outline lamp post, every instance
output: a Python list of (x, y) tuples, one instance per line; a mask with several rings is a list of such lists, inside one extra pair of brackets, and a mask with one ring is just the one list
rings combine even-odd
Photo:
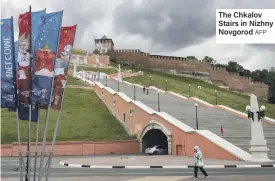
[(158, 91), (158, 112), (160, 112), (160, 99), (159, 95), (160, 93)]
[(190, 94), (191, 84), (189, 84), (189, 96), (190, 98)]
[(269, 162), (273, 161), (268, 158), (268, 153), (270, 149), (267, 147), (267, 143), (264, 134), (262, 124), (263, 119), (264, 121), (265, 111), (265, 106), (261, 106), (259, 110), (257, 97), (253, 94), (252, 94), (250, 98), (250, 105), (246, 105), (246, 112), (249, 119), (251, 123), (251, 137), (250, 146), (251, 146), (249, 150), (252, 156), (252, 161), (259, 162)]
[(134, 86), (134, 100), (136, 99), (136, 95), (135, 92), (136, 94), (135, 86), (134, 84), (133, 88)]
[(105, 85), (107, 88), (107, 74), (105, 77)]
[(150, 86), (152, 86), (152, 77), (150, 75)]
[(165, 81), (166, 83), (166, 92), (167, 90), (167, 80)]
[(215, 90), (216, 103), (217, 106), (217, 90)]
[(196, 128), (198, 131), (198, 117), (197, 112), (198, 104), (196, 103), (194, 104), (196, 111)]
[[(266, 110), (265, 106), (262, 105), (260, 108), (260, 111), (256, 111), (257, 115), (258, 121), (259, 122), (263, 120), (265, 115), (265, 108)], [(246, 112), (248, 116), (248, 119), (251, 119), (254, 123), (254, 112), (251, 111), (251, 108), (248, 104), (246, 107)]]
[(120, 91), (119, 82), (119, 80), (117, 80), (118, 84), (118, 93)]

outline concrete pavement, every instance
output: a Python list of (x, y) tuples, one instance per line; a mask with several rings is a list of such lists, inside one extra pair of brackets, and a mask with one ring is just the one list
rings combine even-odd
[[(188, 181), (195, 180), (188, 176), (147, 176), (145, 177), (87, 177), (81, 178), (81, 180), (82, 181), (93, 181), (91, 180), (98, 181)], [(256, 181), (263, 180), (270, 181), (274, 180), (274, 176), (263, 175), (261, 176), (219, 176), (211, 177), (207, 180), (212, 181), (222, 181), (220, 180), (227, 181)], [(49, 181), (61, 181), (65, 180), (64, 177), (54, 177), (49, 179), (51, 180)], [(69, 177), (71, 178), (66, 178), (66, 181), (78, 181), (80, 178), (78, 177)], [(3, 181), (16, 181), (19, 179), (15, 178), (4, 178)], [(201, 180), (204, 178), (200, 178), (197, 180)]]
[[(62, 180), (71, 181), (75, 180), (88, 181), (92, 180), (101, 181), (163, 181), (161, 180), (169, 181), (173, 181), (192, 180), (190, 179), (193, 175), (193, 168), (183, 169), (127, 169), (100, 169), (78, 168), (74, 168), (66, 167), (58, 165), (59, 162), (63, 160), (72, 160), (93, 159), (108, 159), (111, 155), (101, 155), (99, 156), (79, 156), (53, 157), (53, 163), (52, 167), (49, 172), (51, 172), (49, 181), (64, 181)], [(231, 181), (242, 181), (247, 180), (252, 181), (265, 180), (270, 181), (274, 180), (275, 176), (275, 168), (237, 168), (215, 169), (211, 168), (207, 169), (207, 171), (210, 176), (210, 180), (216, 181), (220, 180)], [(18, 165), (17, 158), (3, 157), (1, 164), (1, 180), (6, 181), (19, 181), (19, 171), (14, 171), (14, 168)], [(151, 156), (123, 155), (114, 155), (114, 160), (123, 157), (142, 157), (151, 158)], [(203, 176), (199, 172), (199, 179), (203, 179)], [(205, 160), (206, 163), (211, 161)]]
[[(167, 166), (180, 166), (193, 165), (193, 162), (194, 158), (192, 157), (181, 156), (169, 155), (158, 155), (154, 156), (142, 155), (136, 156), (138, 155), (120, 156), (115, 156), (109, 155), (111, 156), (99, 157), (81, 158), (77, 158), (62, 160), (63, 163), (82, 165), (113, 166), (113, 165), (128, 166), (150, 166), (154, 165)], [(271, 164), (269, 163), (252, 163), (241, 161), (220, 160), (216, 159), (208, 159), (204, 158), (204, 164), (207, 165), (252, 165)]]

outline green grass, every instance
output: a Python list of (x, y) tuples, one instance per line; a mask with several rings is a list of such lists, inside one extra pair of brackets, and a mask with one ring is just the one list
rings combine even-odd
[[(116, 140), (133, 139), (132, 137), (128, 136), (125, 130), (110, 112), (98, 97), (94, 91), (75, 88), (66, 88), (65, 93), (65, 98), (61, 116), (57, 138), (57, 141), (73, 141), (96, 140)], [(5, 109), (1, 109), (1, 138), (2, 144), (7, 144), (13, 142), (17, 142), (16, 114), (14, 112), (10, 112)], [(56, 111), (51, 110), (50, 115), (49, 127), (48, 132), (47, 141), (51, 141), (55, 125), (55, 122), (57, 115)], [(21, 141), (27, 141), (28, 127), (28, 121), (20, 121), (21, 135)], [(41, 121), (40, 124), (39, 137), (40, 137), (39, 141), (42, 141), (42, 136), (45, 123), (45, 111), (41, 109), (40, 116)], [(32, 141), (35, 141), (35, 135), (36, 123), (32, 123)]]
[(82, 70), (87, 71), (102, 72), (108, 74), (112, 74), (117, 73), (117, 70), (113, 68), (100, 68), (94, 67), (82, 66), (78, 66), (77, 69), (77, 71), (81, 71)]
[(72, 49), (72, 54), (79, 55), (87, 56), (86, 55), (86, 54), (84, 50), (76, 49)]
[[(112, 74), (117, 73), (117, 70), (113, 68), (100, 68), (89, 66), (78, 66), (77, 69), (77, 71), (82, 71), (82, 70), (86, 71), (101, 72), (108, 74)], [(73, 70), (73, 66), (71, 65), (70, 64), (69, 69)]]
[(72, 76), (70, 75), (68, 75), (67, 82), (66, 86), (67, 85), (85, 85), (85, 83), (83, 81), (79, 80), (78, 80)]
[[(218, 90), (217, 94), (218, 100), (218, 104), (227, 106), (240, 111), (244, 112), (245, 108), (249, 103), (250, 97), (236, 93), (224, 90), (213, 85), (196, 79), (179, 76), (171, 75), (163, 73), (150, 71), (144, 71), (144, 76), (139, 76), (128, 78), (123, 79), (130, 82), (136, 83), (147, 86), (150, 85), (150, 76), (152, 76), (152, 85), (161, 89), (164, 90), (166, 89), (166, 85), (165, 80), (167, 80), (168, 91), (172, 91), (178, 93), (189, 96), (189, 84), (191, 84), (190, 95), (191, 96), (197, 97), (212, 104), (216, 104), (215, 90)], [(269, 103), (259, 101), (259, 106), (264, 105), (266, 106), (266, 116), (271, 118), (275, 118), (275, 104), (267, 104)], [(201, 89), (196, 88), (199, 84), (203, 88)]]

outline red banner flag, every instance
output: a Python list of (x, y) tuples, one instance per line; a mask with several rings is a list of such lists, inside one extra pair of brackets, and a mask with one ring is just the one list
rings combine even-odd
[(19, 15), (19, 28), (18, 49), (18, 60), (17, 79), (16, 77), (17, 84), (17, 88), (19, 92), (19, 101), (22, 103), (29, 103), (30, 90), (31, 82), (31, 63), (30, 65), (31, 52), (31, 9), (30, 11)]
[(70, 59), (74, 41), (76, 29), (76, 25), (72, 26), (66, 27), (61, 27), (59, 43), (58, 48), (58, 52), (55, 67), (55, 71), (54, 84), (52, 96), (52, 103), (51, 105), (53, 109), (55, 109), (60, 110), (61, 108), (62, 98), (67, 79), (68, 67)]

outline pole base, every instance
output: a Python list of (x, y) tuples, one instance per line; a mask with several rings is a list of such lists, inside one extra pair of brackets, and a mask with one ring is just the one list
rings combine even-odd
[(269, 150), (266, 145), (256, 145), (258, 146), (252, 145), (250, 149), (249, 150), (250, 154), (251, 152), (252, 157), (251, 161), (254, 162), (273, 162), (273, 160), (271, 160), (268, 158), (268, 154)]

